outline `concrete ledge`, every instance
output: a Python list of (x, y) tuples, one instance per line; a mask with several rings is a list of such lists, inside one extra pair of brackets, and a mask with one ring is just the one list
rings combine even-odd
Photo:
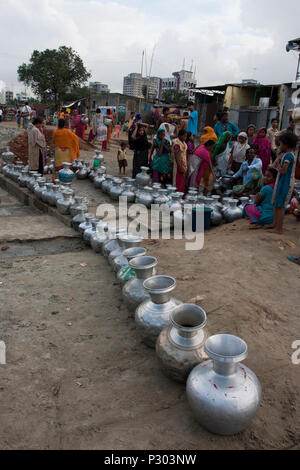
[(10, 194), (18, 199), (22, 203), (28, 206), (34, 207), (44, 213), (55, 217), (65, 225), (71, 227), (72, 218), (69, 216), (60, 214), (56, 208), (52, 207), (36, 198), (35, 195), (26, 188), (21, 187), (16, 183), (2, 174), (0, 174), (0, 187), (7, 191)]

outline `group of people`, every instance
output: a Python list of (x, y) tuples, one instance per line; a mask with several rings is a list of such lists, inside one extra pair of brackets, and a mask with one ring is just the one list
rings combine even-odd
[[(106, 111), (106, 115), (103, 115), (100, 108), (98, 108), (93, 118), (90, 132), (88, 140), (89, 142), (93, 142), (96, 146), (100, 146), (103, 151), (109, 151), (109, 146), (111, 142), (114, 123), (114, 115), (112, 109), (108, 108)], [(119, 135), (121, 128), (119, 122), (115, 127), (115, 134), (117, 133)]]
[(147, 128), (139, 114), (133, 116), (129, 128), (129, 146), (134, 152), (132, 177), (135, 178), (142, 166), (150, 166), (154, 182), (176, 186), (177, 191), (185, 194), (191, 186), (197, 188), (202, 184), (207, 195), (212, 177), (214, 181), (230, 173), (234, 197), (256, 195), (255, 204), (246, 206), (245, 215), (249, 216), (252, 228), (267, 226), (278, 233), (282, 233), (285, 207), (289, 204), (293, 190), (295, 178), (296, 159), (294, 153), (297, 143), (297, 139), (294, 133), (295, 123), (291, 117), (289, 128), (278, 132), (278, 120), (274, 118), (269, 129), (262, 127), (256, 132), (255, 125), (249, 125), (246, 131), (241, 132), (235, 124), (229, 121), (229, 113), (225, 112), (217, 116), (214, 127), (208, 126), (204, 128), (204, 132), (200, 139), (200, 143), (196, 148), (195, 141), (197, 133), (198, 117), (191, 102), (189, 108), (190, 113), (184, 114), (179, 125), (174, 125), (168, 117), (168, 110), (165, 108), (157, 123), (158, 128), (152, 143), (148, 141)]
[[(65, 119), (61, 118), (58, 121), (58, 128), (53, 133), (52, 141), (55, 147), (54, 170), (53, 179), (57, 178), (58, 171), (63, 168), (63, 163), (66, 162), (72, 163), (75, 159), (80, 157), (79, 142), (78, 136), (73, 132), (66, 128), (66, 123)], [(44, 172), (44, 166), (47, 161), (47, 145), (48, 137), (44, 121), (40, 118), (35, 118), (29, 125), (27, 130), (28, 138), (28, 159), (29, 169), (37, 171), (42, 175)]]

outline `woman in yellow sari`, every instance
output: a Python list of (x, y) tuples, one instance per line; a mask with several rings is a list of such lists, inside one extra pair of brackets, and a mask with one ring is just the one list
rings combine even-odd
[[(205, 145), (208, 141), (213, 140), (211, 141), (217, 142), (218, 138), (212, 127), (208, 126), (207, 125), (204, 129), (204, 133), (201, 137), (200, 140), (200, 144), (201, 146)], [(211, 170), (210, 166), (208, 164), (204, 170), (204, 171), (202, 176), (205, 189), (206, 190), (208, 189), (210, 180)]]
[(53, 180), (57, 178), (58, 171), (63, 168), (63, 163), (66, 162), (72, 163), (75, 159), (80, 157), (79, 140), (77, 136), (70, 130), (65, 128), (65, 119), (60, 119), (58, 123), (58, 129), (54, 131), (53, 136), (53, 142), (55, 146), (55, 158)]

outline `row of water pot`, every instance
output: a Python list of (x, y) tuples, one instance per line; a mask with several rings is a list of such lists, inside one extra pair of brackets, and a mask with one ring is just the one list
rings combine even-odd
[(87, 162), (76, 160), (73, 164), (73, 169), (79, 179), (89, 178), (94, 184), (95, 188), (100, 189), (114, 201), (118, 201), (121, 196), (127, 198), (128, 203), (138, 203), (150, 208), (152, 204), (158, 204), (170, 213), (171, 217), (171, 226), (174, 226), (174, 218), (179, 222), (184, 221), (186, 216), (190, 221), (189, 214), (193, 209), (203, 205), (211, 209), (211, 225), (217, 226), (223, 223), (230, 223), (242, 217), (244, 207), (250, 202), (254, 202), (253, 198), (243, 197), (236, 199), (227, 196), (233, 193), (230, 190), (226, 192), (224, 197), (217, 195), (210, 197), (206, 197), (193, 188), (190, 188), (185, 198), (183, 193), (177, 192), (177, 188), (167, 184), (166, 190), (162, 188), (160, 183), (152, 183), (148, 167), (141, 167), (141, 173), (134, 179), (129, 177), (119, 178), (106, 174), (106, 168), (101, 165), (105, 158), (97, 150), (94, 159), (97, 163), (91, 170)]
[(193, 304), (185, 304), (173, 296), (177, 281), (171, 276), (159, 275), (158, 261), (155, 257), (147, 255), (147, 249), (142, 247), (143, 239), (127, 233), (127, 228), (110, 226), (89, 213), (81, 198), (74, 196), (67, 183), (54, 185), (45, 182), (44, 178), (36, 172), (29, 172), (19, 164), (12, 167), (9, 163), (3, 170), (4, 174), (35, 193), (36, 197), (58, 208), (60, 212), (71, 215), (73, 228), (78, 231), (87, 245), (106, 258), (121, 287), (124, 302), (135, 321), (138, 332), (144, 344), (155, 349), (162, 371), (171, 379), (186, 384), (188, 402), (198, 422), (209, 431), (222, 435), (233, 435), (245, 429), (253, 419), (259, 407), (261, 399), (261, 386), (255, 374), (241, 362), (248, 356), (247, 345), (242, 339), (235, 336), (222, 334), (211, 336), (207, 327), (207, 314), (201, 307)]
[(80, 223), (76, 215), (73, 220), (74, 226), (81, 234), (86, 244), (91, 246), (94, 251), (101, 254), (106, 258), (122, 289), (123, 300), (135, 323), (143, 343), (150, 348), (155, 348), (162, 371), (171, 379), (181, 383), (186, 383), (188, 402), (198, 422), (208, 430), (216, 434), (227, 435), (235, 434), (245, 429), (254, 417), (259, 407), (261, 399), (261, 387), (256, 375), (241, 362), (247, 357), (247, 344), (241, 339), (231, 335), (220, 335), (210, 336), (207, 326), (207, 314), (201, 307), (193, 304), (185, 304), (172, 295), (177, 285), (173, 276), (159, 275), (158, 259), (147, 254), (147, 249), (142, 247), (143, 239), (126, 233), (127, 229), (110, 227), (87, 212), (84, 222)]

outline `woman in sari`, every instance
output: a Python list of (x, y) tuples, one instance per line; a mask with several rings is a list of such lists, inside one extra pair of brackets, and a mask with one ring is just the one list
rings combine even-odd
[[(218, 137), (215, 133), (213, 128), (207, 125), (204, 129), (204, 134), (201, 136), (200, 141), (200, 145), (206, 145), (204, 144), (211, 140), (215, 143), (218, 141)], [(208, 191), (210, 180), (210, 175), (212, 174), (210, 165), (208, 165), (204, 168), (203, 175), (199, 176), (197, 183), (199, 187), (201, 179), (202, 177), (204, 187), (206, 192)], [(210, 156), (212, 157), (212, 150)]]
[(225, 131), (220, 137), (214, 148), (212, 159), (213, 164), (216, 168), (221, 177), (226, 174), (228, 165), (230, 149), (230, 143), (232, 135), (229, 131)]
[(170, 141), (165, 137), (165, 129), (159, 128), (155, 137), (154, 138), (151, 150), (150, 159), (154, 151), (155, 155), (152, 161), (151, 166), (153, 173), (153, 182), (160, 182), (164, 184), (171, 181), (171, 173), (170, 158), (171, 146)]
[(42, 120), (39, 118), (35, 118), (33, 122), (29, 124), (27, 132), (28, 136), (28, 164), (30, 170), (38, 170), (40, 174), (43, 174), (44, 163), (44, 159), (43, 152), (46, 145), (46, 141), (44, 136), (41, 130), (42, 124)]
[(250, 147), (248, 143), (248, 138), (246, 133), (244, 132), (240, 132), (238, 136), (237, 142), (234, 142), (232, 147), (228, 164), (228, 170), (232, 169), (232, 170), (235, 174), (240, 168), (246, 157), (246, 152)]
[(113, 112), (111, 109), (107, 109), (106, 118), (107, 123), (110, 119), (111, 120), (111, 124), (107, 124), (105, 123), (107, 127), (107, 143), (110, 144), (111, 142), (112, 131), (114, 122)]
[[(215, 179), (215, 176), (211, 160), (211, 153), (213, 149), (215, 144), (215, 140), (208, 140), (204, 145), (200, 145), (195, 151), (193, 156), (189, 159), (189, 187), (198, 187), (200, 184), (206, 168), (209, 168)], [(207, 191), (207, 187), (205, 187), (205, 192)]]
[(104, 124), (104, 119), (100, 108), (96, 109), (96, 114), (93, 118), (92, 123), (92, 127), (90, 132), (88, 141), (90, 142), (94, 140), (95, 138), (96, 143), (98, 143), (102, 145), (102, 150), (105, 150), (106, 148), (107, 132), (107, 128)]
[(261, 159), (256, 156), (255, 149), (251, 146), (246, 153), (246, 161), (241, 165), (240, 169), (233, 177), (233, 181), (239, 178), (243, 177), (243, 185), (238, 185), (233, 187), (233, 191), (234, 195), (238, 196), (247, 195), (251, 192), (259, 192), (261, 189), (263, 184), (262, 163)]
[(248, 143), (250, 145), (252, 145), (253, 141), (255, 137), (255, 133), (256, 129), (255, 125), (251, 124), (250, 124), (247, 129), (247, 133)]
[(174, 158), (173, 171), (173, 184), (177, 189), (178, 192), (185, 193), (186, 191), (186, 184), (187, 162), (187, 143), (186, 145), (187, 131), (185, 130), (180, 130), (179, 133), (178, 138), (175, 139), (173, 143)]
[(54, 170), (53, 181), (57, 178), (58, 171), (63, 168), (63, 163), (66, 162), (72, 163), (75, 159), (80, 157), (79, 142), (78, 137), (70, 130), (65, 128), (65, 119), (60, 119), (58, 123), (58, 130), (55, 130), (53, 134), (53, 142), (55, 146), (55, 157)]
[(76, 135), (80, 138), (84, 139), (86, 126), (87, 125), (82, 122), (82, 118), (83, 116), (79, 114), (78, 110), (74, 110), (71, 122), (71, 129), (74, 130), (75, 130)]
[(258, 155), (259, 157), (262, 161), (262, 169), (263, 175), (265, 174), (266, 170), (270, 164), (271, 158), (271, 145), (269, 139), (265, 136), (267, 135), (267, 131), (266, 127), (262, 127), (258, 132), (252, 143), (252, 145), (258, 145)]
[(136, 124), (131, 138), (131, 147), (134, 151), (133, 164), (133, 169), (132, 178), (136, 178), (136, 175), (140, 173), (143, 166), (148, 166), (149, 162), (149, 149), (151, 146), (148, 141), (145, 128), (142, 124)]
[(268, 168), (265, 175), (264, 180), (264, 185), (260, 192), (256, 194), (255, 204), (247, 204), (244, 209), (243, 214), (244, 217), (248, 216), (250, 220), (251, 229), (257, 229), (273, 223), (274, 215), (274, 210), (272, 202), (275, 183), (277, 176), (277, 171), (273, 168)]

